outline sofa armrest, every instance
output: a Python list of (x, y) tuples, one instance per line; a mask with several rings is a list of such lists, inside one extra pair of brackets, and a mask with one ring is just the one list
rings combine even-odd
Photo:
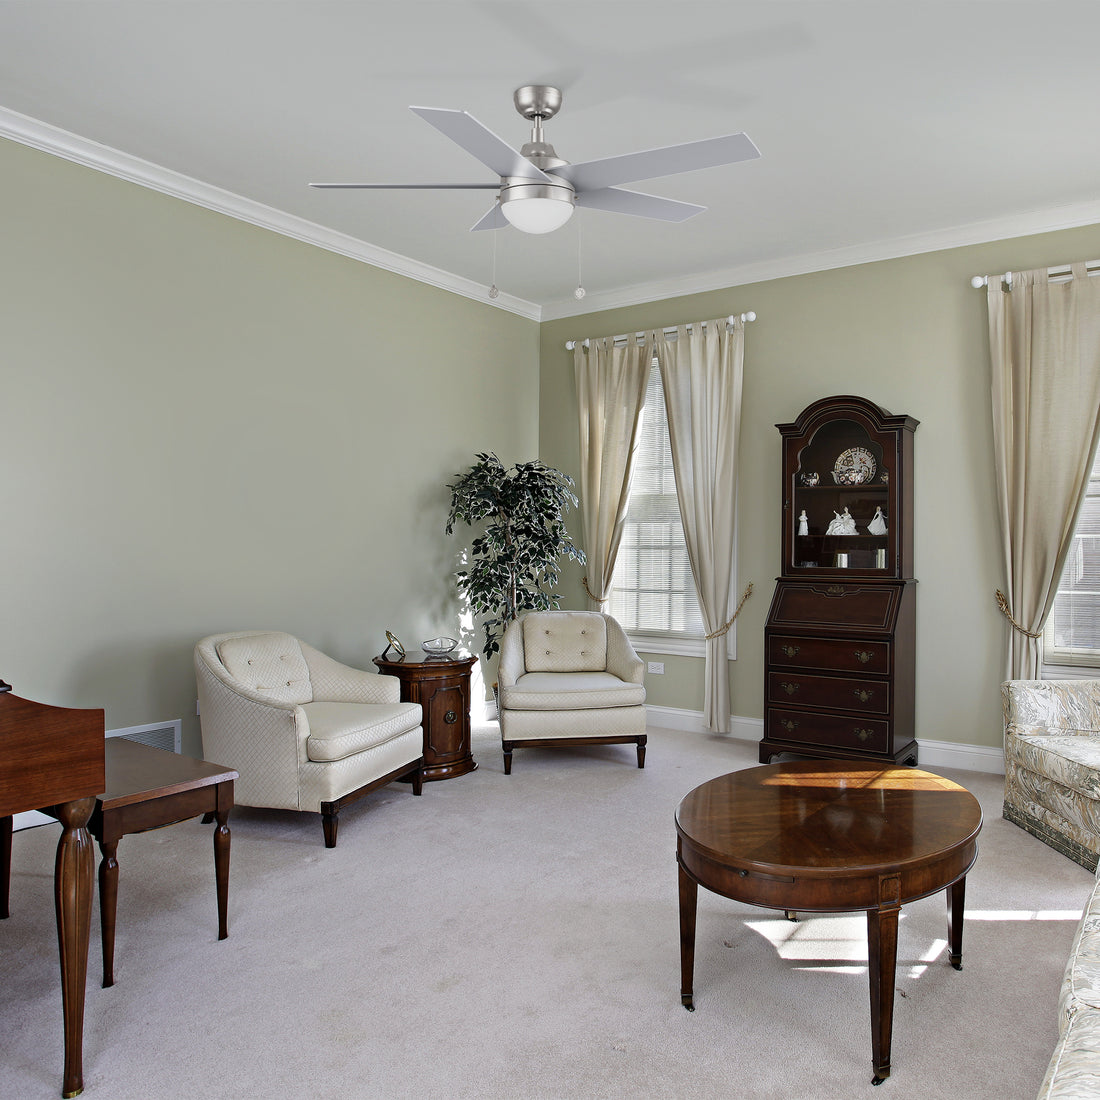
[(519, 677), (526, 672), (523, 641), (523, 632), (522, 620), (512, 620), (506, 628), (501, 641), (500, 655), (498, 667), (498, 683), (500, 689), (514, 686)]
[(1023, 732), (1029, 735), (1100, 736), (1100, 679), (1076, 680), (1010, 680), (1002, 683), (1002, 698), (1005, 734)]
[(605, 615), (607, 635), (607, 647), (606, 670), (626, 682), (642, 684), (644, 680), (644, 663), (635, 650), (620, 623), (609, 616)]
[(400, 683), (397, 678), (351, 667), (339, 662), (302, 641), (301, 648), (309, 669), (314, 701), (374, 703), (397, 703), (400, 699)]

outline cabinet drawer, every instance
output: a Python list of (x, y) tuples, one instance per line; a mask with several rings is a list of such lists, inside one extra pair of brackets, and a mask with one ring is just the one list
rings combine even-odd
[(846, 677), (818, 676), (771, 670), (768, 675), (768, 702), (805, 707), (826, 707), (830, 709), (886, 715), (890, 712), (890, 683), (885, 680), (866, 680)]
[(766, 738), (810, 745), (863, 750), (886, 753), (891, 751), (889, 722), (878, 719), (865, 719), (783, 709), (768, 709), (766, 724)]
[(856, 672), (886, 675), (890, 670), (890, 645), (881, 641), (842, 640), (775, 635), (769, 639), (768, 660), (769, 665), (826, 669), (841, 672)]

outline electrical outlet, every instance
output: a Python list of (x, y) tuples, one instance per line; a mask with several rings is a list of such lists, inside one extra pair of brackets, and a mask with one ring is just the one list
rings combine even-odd
[(647, 669), (648, 673), (653, 674), (664, 674), (664, 662), (652, 662), (648, 662)]

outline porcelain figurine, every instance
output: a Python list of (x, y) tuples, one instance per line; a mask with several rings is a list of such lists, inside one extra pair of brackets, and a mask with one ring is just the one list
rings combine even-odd
[(802, 510), (798, 522), (798, 535), (803, 536), (809, 534), (808, 527), (808, 518), (805, 510)]
[(877, 507), (875, 514), (867, 527), (868, 532), (873, 535), (883, 535), (887, 533), (887, 528), (885, 518), (882, 513), (881, 507)]

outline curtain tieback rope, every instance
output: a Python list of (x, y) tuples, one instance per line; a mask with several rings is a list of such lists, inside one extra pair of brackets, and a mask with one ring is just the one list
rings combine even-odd
[(597, 597), (592, 591), (589, 586), (587, 577), (586, 575), (582, 577), (582, 583), (586, 592), (591, 599), (601, 604), (607, 602), (608, 597)]
[(1022, 634), (1032, 639), (1037, 639), (1042, 637), (1043, 631), (1030, 631), (1025, 628), (1015, 620), (1011, 613), (1007, 597), (1002, 591), (998, 589), (995, 594), (997, 603), (1001, 611), (1012, 627)]
[(737, 618), (744, 604), (753, 591), (753, 584), (751, 581), (747, 586), (733, 614), (723, 627), (709, 634), (705, 635), (705, 640), (711, 640), (720, 637), (728, 632)]

